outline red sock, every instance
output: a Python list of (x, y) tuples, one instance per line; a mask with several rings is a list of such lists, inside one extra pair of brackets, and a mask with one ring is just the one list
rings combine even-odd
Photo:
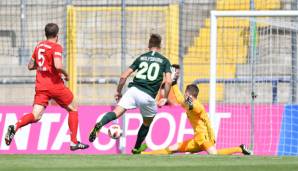
[(76, 144), (78, 143), (76, 136), (77, 136), (78, 124), (78, 112), (76, 111), (73, 111), (69, 112), (69, 114), (68, 123), (70, 131), (71, 141)]
[(25, 115), (19, 120), (18, 121), (15, 125), (15, 131), (16, 131), (20, 128), (29, 124), (35, 122), (35, 118), (33, 114), (31, 113)]

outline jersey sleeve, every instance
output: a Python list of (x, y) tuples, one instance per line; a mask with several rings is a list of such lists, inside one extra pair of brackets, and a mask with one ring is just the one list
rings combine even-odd
[(205, 112), (205, 110), (203, 106), (196, 100), (195, 102), (194, 100), (193, 107), (193, 111), (196, 113), (201, 114)]
[(172, 86), (173, 91), (175, 96), (178, 103), (179, 104), (184, 108), (186, 108), (186, 105), (184, 103), (184, 97), (180, 91), (178, 87), (178, 85), (173, 85), (175, 86)]
[(62, 59), (62, 52), (63, 50), (61, 46), (59, 45), (55, 47), (53, 53), (53, 58), (58, 58)]
[(131, 68), (134, 72), (137, 68), (138, 70), (139, 65), (140, 61), (139, 63), (139, 58), (137, 58), (137, 60), (136, 58), (132, 64), (131, 64), (129, 68)]
[(163, 72), (168, 73), (172, 73), (171, 69), (171, 65), (169, 61), (170, 60), (166, 60), (165, 65), (165, 71)]

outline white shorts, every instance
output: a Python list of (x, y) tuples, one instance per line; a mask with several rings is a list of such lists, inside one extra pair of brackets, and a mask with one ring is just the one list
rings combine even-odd
[(128, 89), (122, 97), (119, 102), (118, 105), (126, 109), (133, 109), (139, 107), (142, 115), (144, 117), (153, 117), (156, 115), (157, 111), (157, 107), (155, 99), (151, 97), (151, 96), (135, 87), (132, 87)]

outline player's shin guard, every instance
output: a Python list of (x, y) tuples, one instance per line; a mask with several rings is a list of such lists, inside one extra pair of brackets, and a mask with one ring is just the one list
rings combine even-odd
[(143, 123), (139, 130), (137, 137), (136, 143), (134, 149), (139, 149), (141, 145), (146, 137), (149, 131), (150, 126), (149, 128), (149, 126), (145, 126)]
[(237, 153), (242, 153), (242, 149), (239, 147), (234, 147), (230, 148), (226, 148), (217, 150), (217, 154), (220, 155), (229, 155)]
[(36, 121), (34, 115), (31, 113), (25, 115), (19, 120), (18, 121), (15, 125), (15, 132), (20, 128), (27, 125), (31, 123), (34, 123)]
[(114, 112), (110, 112), (106, 113), (100, 121), (99, 124), (100, 122), (101, 126), (103, 126), (112, 121), (116, 119), (117, 119), (116, 113)]
[(78, 122), (78, 112), (76, 111), (73, 111), (69, 112), (68, 124), (69, 126), (71, 139), (72, 143), (76, 144), (78, 143), (77, 138)]

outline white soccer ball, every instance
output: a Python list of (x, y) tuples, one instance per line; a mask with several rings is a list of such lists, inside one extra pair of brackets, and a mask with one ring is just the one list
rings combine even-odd
[(108, 132), (109, 136), (113, 139), (117, 139), (121, 137), (122, 135), (122, 131), (121, 127), (117, 124), (115, 124), (111, 125), (108, 129)]

